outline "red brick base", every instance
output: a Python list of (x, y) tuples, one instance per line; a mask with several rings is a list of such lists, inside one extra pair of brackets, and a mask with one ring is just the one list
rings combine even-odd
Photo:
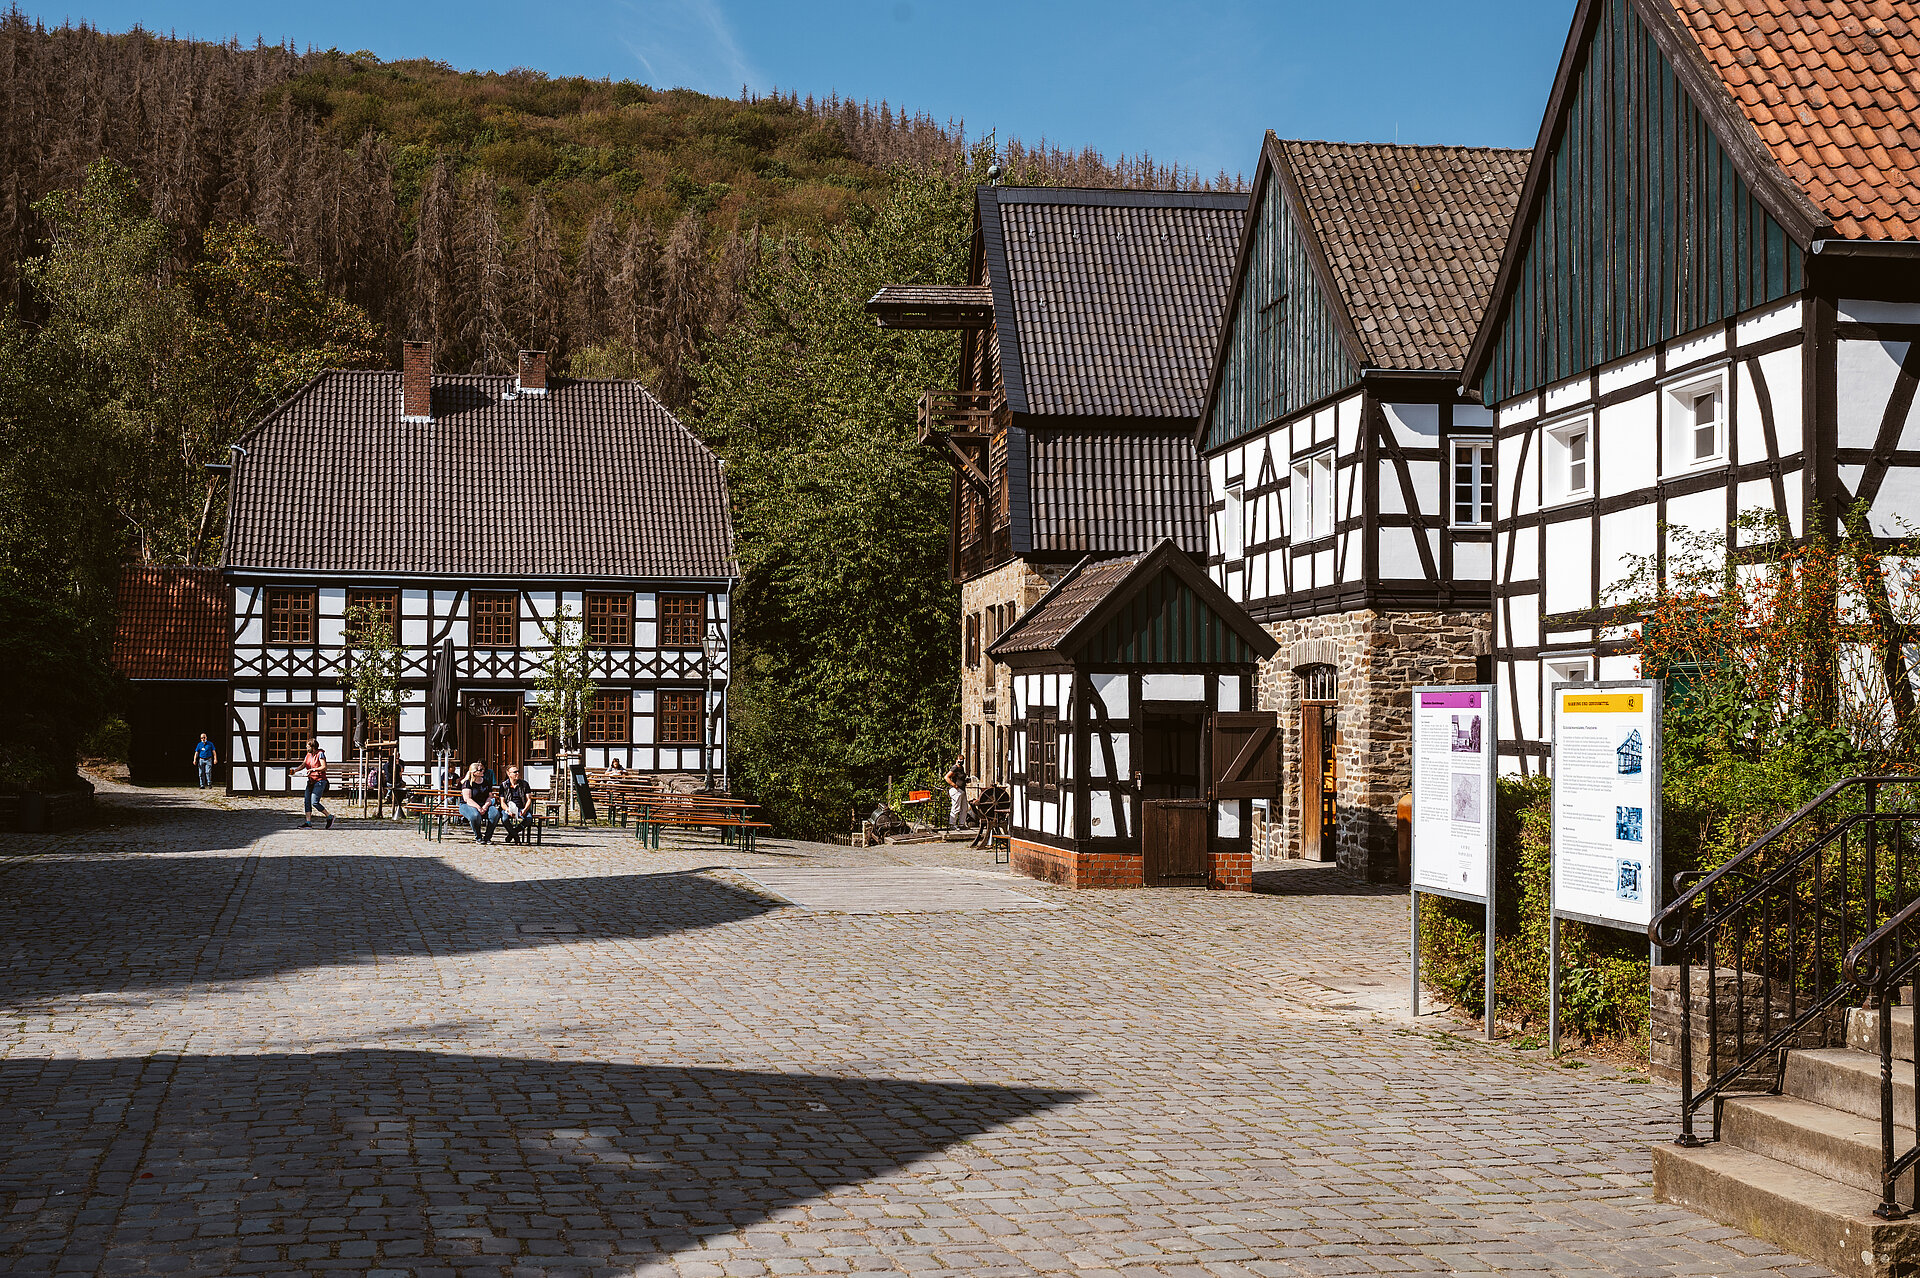
[[(1143, 886), (1143, 859), (1137, 855), (1103, 852), (1078, 852), (1017, 840), (1010, 840), (1010, 864), (1016, 873), (1070, 888), (1138, 888)], [(1251, 892), (1251, 852), (1214, 853), (1210, 889)]]

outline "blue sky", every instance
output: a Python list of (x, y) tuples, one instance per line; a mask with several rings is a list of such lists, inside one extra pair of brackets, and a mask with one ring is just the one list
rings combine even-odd
[(965, 122), (970, 137), (987, 130), (1114, 154), (1147, 151), (1163, 163), (1251, 173), (1261, 132), (1329, 139), (1524, 146), (1533, 142), (1575, 0), (1272, 0), (1268, 1), (1104, 0), (1025, 4), (1000, 0), (846, 0), (836, 5), (770, 0), (560, 0), (550, 3), (337, 0), (324, 5), (265, 6), (225, 0), (68, 0), (68, 8), (28, 2), (22, 7), (52, 25), (71, 18), (116, 32), (137, 24), (158, 32), (372, 51), (383, 58), (433, 57), (463, 69), (501, 70), (516, 66), (736, 95), (742, 85), (864, 97)]

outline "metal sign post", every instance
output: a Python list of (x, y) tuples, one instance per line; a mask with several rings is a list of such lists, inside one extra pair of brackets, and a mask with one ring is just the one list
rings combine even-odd
[(1559, 923), (1562, 918), (1644, 934), (1658, 906), (1661, 880), (1661, 753), (1662, 681), (1642, 680), (1557, 685), (1551, 691), (1553, 717), (1549, 958), (1549, 1051), (1559, 1052)]
[(1413, 690), (1412, 771), (1412, 860), (1410, 890), (1411, 1009), (1416, 1019), (1420, 1011), (1419, 930), (1420, 895), (1425, 892), (1485, 906), (1484, 1019), (1486, 1037), (1494, 1039), (1495, 983), (1494, 845), (1497, 724), (1493, 684), (1420, 687)]

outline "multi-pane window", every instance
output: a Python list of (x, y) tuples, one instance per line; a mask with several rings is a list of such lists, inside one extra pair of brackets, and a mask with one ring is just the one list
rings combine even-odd
[(625, 691), (613, 692), (602, 691), (596, 693), (589, 705), (585, 726), (585, 742), (592, 744), (627, 744), (631, 738), (631, 694)]
[(585, 631), (588, 644), (596, 647), (615, 648), (633, 646), (634, 597), (630, 594), (588, 593), (585, 597)]
[(309, 589), (270, 589), (267, 593), (267, 643), (271, 645), (309, 645), (315, 642), (316, 591)]
[(1302, 667), (1298, 672), (1300, 700), (1304, 701), (1333, 702), (1338, 700), (1338, 668), (1331, 663), (1318, 663)]
[(965, 667), (970, 669), (979, 667), (982, 647), (981, 637), (982, 621), (981, 614), (976, 612), (968, 615), (964, 620), (963, 658)]
[(1548, 431), (1548, 501), (1557, 501), (1590, 495), (1592, 473), (1592, 429), (1590, 420), (1583, 419)]
[(1041, 797), (1049, 796), (1058, 787), (1059, 771), (1059, 724), (1056, 711), (1042, 711), (1028, 722), (1026, 784)]
[(664, 594), (659, 597), (659, 646), (663, 648), (698, 648), (702, 645), (706, 608), (706, 596), (702, 594)]
[(349, 589), (346, 594), (346, 628), (349, 641), (355, 640), (359, 626), (366, 623), (383, 628), (391, 641), (398, 643), (399, 594), (394, 590)]
[(1290, 539), (1295, 545), (1332, 535), (1334, 528), (1334, 452), (1328, 449), (1293, 463), (1291, 472), (1290, 491), (1293, 525)]
[(311, 707), (270, 707), (263, 712), (263, 762), (269, 764), (291, 764), (302, 761), (314, 732), (315, 712)]
[(1491, 524), (1493, 503), (1493, 446), (1489, 441), (1454, 441), (1451, 447), (1452, 465), (1452, 524), (1456, 527), (1481, 527)]
[(1716, 373), (1709, 378), (1668, 390), (1666, 401), (1668, 425), (1666, 469), (1670, 471), (1725, 460), (1727, 443), (1724, 385), (1721, 374)]
[(671, 745), (698, 745), (703, 743), (699, 692), (662, 692), (657, 695), (657, 723), (656, 738), (659, 743)]
[(472, 596), (470, 615), (470, 644), (475, 647), (508, 648), (518, 646), (518, 595), (511, 592), (475, 592)]

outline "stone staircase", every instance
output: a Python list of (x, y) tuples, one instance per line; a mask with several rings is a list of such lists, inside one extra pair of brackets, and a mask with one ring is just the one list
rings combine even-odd
[[(1692, 1149), (1664, 1143), (1653, 1148), (1655, 1195), (1826, 1266), (1850, 1278), (1920, 1278), (1920, 1214), (1892, 1223), (1871, 1214), (1880, 1201), (1881, 1140), (1878, 1011), (1855, 1009), (1848, 1012), (1845, 1047), (1789, 1051), (1782, 1095), (1728, 1095), (1724, 1101), (1720, 1141)], [(1893, 1008), (1895, 1153), (1902, 1153), (1915, 1139), (1914, 1007)], [(1901, 1182), (1899, 1202), (1912, 1204), (1912, 1173)], [(1710, 1114), (1702, 1110), (1696, 1130), (1710, 1131)]]

